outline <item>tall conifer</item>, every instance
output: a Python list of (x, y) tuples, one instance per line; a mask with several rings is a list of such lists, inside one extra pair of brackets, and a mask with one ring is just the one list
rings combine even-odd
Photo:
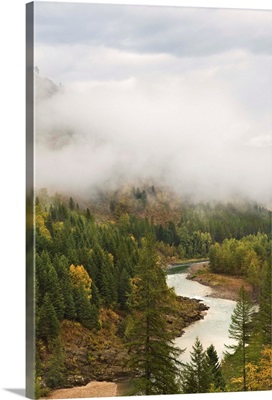
[(235, 351), (240, 357), (240, 364), (242, 369), (243, 379), (243, 390), (246, 391), (247, 389), (246, 374), (246, 364), (248, 356), (248, 351), (247, 346), (249, 342), (252, 331), (252, 318), (254, 313), (254, 309), (252, 303), (248, 294), (243, 287), (241, 287), (236, 305), (236, 306), (231, 317), (231, 323), (229, 329), (229, 337), (236, 340), (236, 344), (232, 345), (226, 346), (227, 348)]
[(140, 254), (140, 258), (135, 277), (132, 281), (132, 292), (129, 298), (131, 310), (131, 315), (126, 333), (128, 341), (129, 360), (128, 365), (135, 375), (135, 380), (136, 384), (133, 393), (138, 395), (173, 394), (179, 393), (180, 389), (178, 379), (180, 373), (179, 368), (181, 363), (177, 361), (182, 351), (173, 345), (173, 338), (167, 327), (166, 318), (167, 313), (171, 313), (173, 302), (173, 294), (167, 287), (164, 273), (158, 264), (155, 247), (155, 241), (153, 235), (149, 235), (143, 240)]
[(217, 353), (212, 343), (208, 348), (206, 352), (207, 352), (207, 356), (208, 366), (210, 372), (212, 383), (213, 384), (215, 389), (220, 389), (218, 390), (223, 391), (225, 387), (225, 382), (222, 373), (222, 371), (219, 359)]
[(37, 338), (44, 340), (48, 345), (59, 335), (60, 331), (60, 324), (56, 314), (56, 312), (51, 302), (49, 294), (46, 294), (44, 298), (43, 303), (40, 309), (39, 313), (37, 317), (37, 324), (36, 328)]
[(62, 346), (60, 338), (59, 338), (54, 341), (52, 355), (50, 356), (48, 368), (46, 375), (46, 382), (47, 386), (51, 388), (51, 389), (64, 386), (65, 380), (65, 374), (66, 370), (65, 365), (65, 355)]
[(191, 353), (191, 359), (190, 363), (186, 363), (183, 369), (183, 378), (182, 387), (184, 393), (205, 393), (209, 391), (210, 384), (212, 383), (212, 378), (209, 366), (208, 357), (198, 337), (196, 340)]
[(265, 262), (263, 266), (263, 273), (261, 285), (260, 302), (260, 306), (259, 317), (260, 325), (262, 340), (265, 345), (272, 345), (272, 277), (271, 273), (272, 267), (269, 263)]

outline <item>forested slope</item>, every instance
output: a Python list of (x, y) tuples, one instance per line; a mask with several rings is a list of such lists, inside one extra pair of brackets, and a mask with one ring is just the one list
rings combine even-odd
[[(154, 249), (159, 267), (183, 259), (210, 257), (213, 270), (228, 268), (227, 273), (245, 274), (245, 262), (234, 253), (237, 259), (229, 268), (225, 262), (217, 262), (220, 251), (231, 245), (244, 249), (245, 260), (251, 260), (248, 276), (249, 280), (265, 268), (269, 255), (269, 241), (271, 237), (271, 212), (254, 204), (193, 204), (183, 201), (179, 197), (160, 188), (145, 186), (141, 188), (134, 187), (117, 192), (105, 192), (88, 201), (79, 198), (57, 194), (50, 197), (45, 189), (37, 192), (35, 209), (36, 313), (36, 331), (37, 393), (46, 388), (62, 387), (85, 383), (92, 379), (123, 379), (132, 373), (126, 361), (127, 356), (125, 343), (128, 339), (128, 318), (132, 311), (133, 287), (144, 249), (143, 240), (150, 235), (154, 237)], [(179, 335), (188, 322), (200, 318), (201, 304), (182, 300), (183, 307), (177, 307), (176, 296), (167, 296), (174, 313), (165, 314), (172, 337)]]

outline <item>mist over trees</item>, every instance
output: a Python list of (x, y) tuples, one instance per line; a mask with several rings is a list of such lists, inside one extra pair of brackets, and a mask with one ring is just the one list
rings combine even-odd
[[(85, 385), (92, 380), (124, 380), (132, 383), (130, 394), (149, 395), (271, 389), (271, 213), (272, 205), (271, 122), (272, 97), (268, 89), (271, 85), (271, 15), (268, 11), (204, 9), (176, 7), (146, 7), (38, 2), (34, 8), (35, 31), (34, 112), (35, 186), (35, 260), (36, 396), (44, 399), (54, 388)], [(174, 336), (183, 333), (175, 327), (179, 306), (185, 312), (184, 324), (191, 321), (187, 299), (178, 296), (167, 286), (166, 271), (170, 264), (189, 263), (193, 260), (203, 260), (212, 279), (224, 275), (253, 289), (251, 300), (242, 288), (231, 322), (230, 335), (236, 343), (220, 361), (213, 343), (205, 350), (197, 337), (192, 349), (190, 363), (182, 364), (182, 352), (173, 344)], [(27, 223), (32, 226), (32, 214)], [(32, 241), (28, 233), (27, 244)]]

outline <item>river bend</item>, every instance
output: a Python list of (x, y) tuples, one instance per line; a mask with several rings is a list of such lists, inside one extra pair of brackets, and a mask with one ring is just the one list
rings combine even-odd
[(177, 295), (199, 299), (203, 301), (209, 308), (204, 318), (185, 328), (185, 333), (180, 337), (175, 340), (175, 344), (179, 347), (186, 350), (181, 357), (182, 362), (190, 362), (190, 352), (197, 336), (200, 340), (205, 350), (212, 343), (215, 347), (219, 358), (222, 359), (224, 350), (226, 350), (224, 344), (230, 345), (234, 341), (228, 338), (228, 331), (231, 320), (231, 315), (236, 304), (235, 301), (210, 297), (212, 290), (211, 288), (194, 281), (186, 279), (188, 274), (188, 266), (183, 267), (175, 267), (168, 271), (167, 278), (168, 286), (174, 288)]

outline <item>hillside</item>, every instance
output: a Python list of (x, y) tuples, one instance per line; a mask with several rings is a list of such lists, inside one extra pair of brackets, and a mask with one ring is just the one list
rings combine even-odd
[[(228, 268), (227, 274), (235, 273), (252, 283), (257, 297), (262, 282), (256, 279), (254, 273), (258, 270), (260, 275), (269, 258), (269, 242), (271, 235), (271, 212), (255, 204), (195, 204), (182, 200), (174, 193), (153, 185), (122, 187), (119, 191), (100, 192), (88, 199), (61, 194), (49, 195), (46, 189), (37, 190), (35, 216), (36, 272), (37, 393), (44, 396), (50, 389), (82, 385), (94, 380), (123, 381), (136, 375), (127, 362), (130, 358), (127, 346), (131, 345), (131, 323), (138, 314), (137, 304), (149, 296), (138, 293), (139, 283), (147, 281), (144, 277), (149, 267), (153, 268), (150, 279), (159, 274), (153, 284), (157, 286), (156, 293), (161, 293), (155, 303), (161, 307), (160, 316), (165, 323), (167, 341), (182, 334), (184, 328), (189, 324), (203, 317), (202, 313), (206, 308), (202, 302), (177, 296), (166, 286), (164, 267), (182, 260), (206, 258), (213, 254), (211, 267), (219, 268), (217, 258), (230, 253), (224, 248), (234, 243), (237, 249), (237, 262), (231, 261), (232, 270)], [(146, 248), (149, 239), (153, 255)], [(219, 262), (220, 269), (225, 266)]]

